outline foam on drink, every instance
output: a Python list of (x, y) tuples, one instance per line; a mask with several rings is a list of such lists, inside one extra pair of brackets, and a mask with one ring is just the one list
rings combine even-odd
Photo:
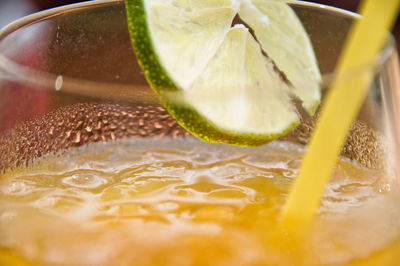
[(2, 178), (0, 185), (0, 238), (1, 247), (10, 250), (32, 262), (42, 265), (102, 265), (132, 263), (136, 265), (185, 265), (189, 264), (246, 265), (269, 263), (313, 263), (344, 264), (356, 258), (364, 258), (394, 242), (399, 235), (400, 210), (396, 206), (400, 196), (393, 186), (390, 192), (381, 189), (393, 184), (382, 183), (380, 171), (366, 168), (347, 159), (341, 159), (325, 192), (324, 199), (311, 235), (301, 243), (283, 237), (278, 229), (278, 217), (297, 172), (304, 150), (303, 146), (283, 141), (274, 142), (264, 147), (250, 149), (218, 144), (205, 144), (192, 138), (180, 139), (149, 139), (121, 140), (105, 144), (96, 143), (56, 155), (37, 160), (27, 168), (20, 168)]

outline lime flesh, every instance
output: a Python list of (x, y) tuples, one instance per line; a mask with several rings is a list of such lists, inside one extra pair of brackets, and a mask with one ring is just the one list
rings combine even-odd
[[(219, 142), (247, 146), (258, 146), (284, 135), (299, 123), (299, 117), (290, 97), (298, 97), (303, 103), (303, 107), (312, 115), (320, 101), (320, 75), (311, 44), (307, 35), (296, 15), (287, 4), (275, 1), (225, 0), (206, 1), (188, 0), (126, 0), (129, 30), (136, 55), (148, 81), (170, 113), (190, 133), (207, 142)], [(249, 33), (249, 29), (243, 24), (232, 25), (232, 20), (238, 15), (254, 30), (255, 36)], [(284, 81), (276, 67), (286, 75), (290, 83)]]

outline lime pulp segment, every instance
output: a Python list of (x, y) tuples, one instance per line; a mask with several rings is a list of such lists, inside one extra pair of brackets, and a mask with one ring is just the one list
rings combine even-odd
[[(241, 0), (200, 1), (194, 0), (126, 0), (129, 28), (134, 49), (148, 81), (169, 111), (182, 126), (194, 135), (208, 142), (221, 142), (239, 145), (254, 146), (263, 144), (287, 133), (300, 122), (297, 113), (290, 97), (298, 97), (303, 103), (303, 107), (312, 115), (320, 101), (320, 75), (311, 43), (300, 21), (290, 7), (281, 1)], [(246, 26), (241, 24), (231, 25), (236, 15), (253, 28), (254, 37)], [(287, 76), (289, 83), (282, 78), (277, 68)]]

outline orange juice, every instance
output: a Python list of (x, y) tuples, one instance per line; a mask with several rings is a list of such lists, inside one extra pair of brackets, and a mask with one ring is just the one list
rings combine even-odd
[(26, 168), (20, 168), (5, 174), (0, 181), (0, 243), (2, 249), (34, 265), (347, 265), (376, 255), (394, 242), (400, 235), (400, 210), (397, 205), (400, 199), (397, 187), (389, 182), (383, 182), (380, 172), (362, 166), (345, 158), (341, 159), (328, 186), (316, 220), (307, 238), (299, 242), (286, 236), (279, 228), (279, 216), (289, 189), (293, 183), (304, 151), (304, 146), (284, 141), (277, 141), (260, 148), (242, 148), (220, 144), (206, 144), (191, 138), (176, 139), (168, 138), (158, 139), (147, 138), (121, 140), (105, 144), (96, 143), (54, 156), (48, 156), (36, 161)]

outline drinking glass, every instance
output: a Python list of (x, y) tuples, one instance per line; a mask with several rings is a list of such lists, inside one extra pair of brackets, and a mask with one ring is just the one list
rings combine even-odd
[(292, 244), (293, 249), (270, 239), (274, 232), (274, 226), (296, 174), (318, 114), (312, 117), (304, 116), (300, 125), (285, 136), (262, 147), (249, 148), (203, 143), (190, 135), (169, 115), (147, 83), (139, 66), (129, 38), (124, 2), (115, 0), (84, 2), (35, 13), (10, 24), (0, 31), (0, 262), (10, 265), (135, 265), (162, 264), (181, 265), (226, 264), (247, 265), (264, 264), (395, 265), (400, 259), (400, 195), (397, 163), (399, 147), (399, 74), (397, 53), (391, 37), (375, 61), (336, 77), (334, 69), (353, 21), (359, 18), (356, 14), (330, 7), (299, 1), (288, 2), (302, 22), (312, 42), (323, 78), (322, 87), (323, 101), (333, 81), (340, 82), (374, 67), (375, 78), (347, 140), (326, 192), (308, 240), (301, 245)]

